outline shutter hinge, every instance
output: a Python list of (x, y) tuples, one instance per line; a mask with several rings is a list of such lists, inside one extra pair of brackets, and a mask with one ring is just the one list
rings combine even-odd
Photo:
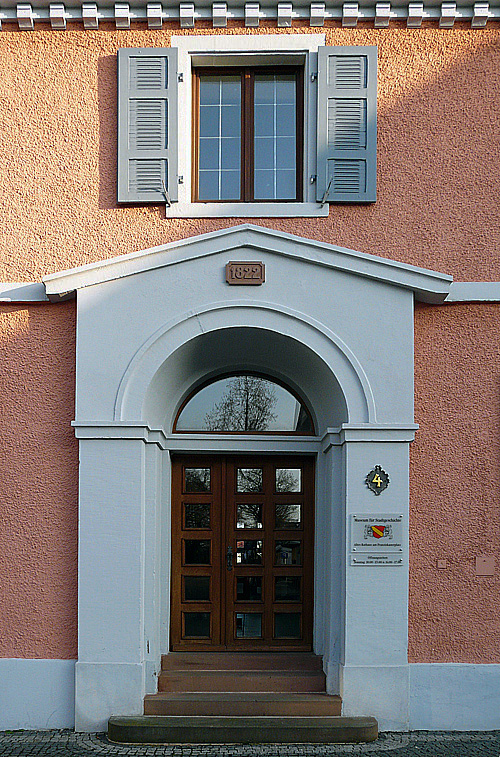
[(179, 83), (183, 82), (184, 81), (184, 77), (182, 71), (180, 74), (179, 72), (177, 78)]
[(311, 175), (309, 180), (311, 185), (315, 183), (317, 179), (317, 175)]
[(315, 82), (317, 79), (318, 74), (316, 73), (311, 73), (310, 80), (311, 78), (311, 82)]
[(179, 184), (183, 184), (184, 183), (184, 179), (183, 175), (178, 175), (178, 182)]

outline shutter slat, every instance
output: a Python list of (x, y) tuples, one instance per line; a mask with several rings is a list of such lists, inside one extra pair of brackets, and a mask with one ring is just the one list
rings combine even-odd
[(317, 196), (318, 201), (339, 202), (375, 202), (376, 195), (376, 47), (332, 47), (319, 49), (318, 81), (318, 161)]
[(118, 202), (165, 202), (165, 187), (168, 192), (171, 201), (177, 201), (177, 50), (173, 48), (120, 49), (118, 53), (119, 118), (118, 123)]

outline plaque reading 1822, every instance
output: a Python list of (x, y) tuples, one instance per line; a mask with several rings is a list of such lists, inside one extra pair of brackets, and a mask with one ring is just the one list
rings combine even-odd
[(264, 283), (265, 279), (265, 263), (252, 261), (247, 262), (243, 261), (234, 261), (226, 264), (226, 282), (230, 285), (260, 285)]

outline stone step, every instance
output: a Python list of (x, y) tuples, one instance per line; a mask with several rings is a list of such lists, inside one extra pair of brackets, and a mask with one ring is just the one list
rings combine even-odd
[(247, 693), (241, 692), (195, 693), (165, 693), (146, 696), (144, 702), (144, 715), (227, 716), (339, 716), (341, 712), (341, 698), (337, 696), (330, 696), (325, 693), (298, 694), (286, 693)]
[(198, 669), (186, 671), (179, 670), (162, 672), (158, 679), (158, 692), (292, 692), (297, 693), (325, 691), (325, 676), (322, 671), (286, 670), (205, 670)]
[(211, 669), (224, 670), (272, 670), (276, 669), (285, 670), (322, 670), (322, 657), (309, 652), (299, 653), (279, 653), (273, 652), (269, 653), (249, 652), (237, 653), (219, 652), (204, 653), (188, 652), (172, 652), (162, 656), (162, 670), (179, 670), (200, 669), (207, 670)]
[(241, 743), (355, 743), (375, 741), (378, 735), (377, 721), (371, 717), (266, 717), (160, 716), (147, 715), (131, 717), (111, 717), (108, 722), (108, 737), (110, 741), (120, 743), (187, 743), (198, 744)]

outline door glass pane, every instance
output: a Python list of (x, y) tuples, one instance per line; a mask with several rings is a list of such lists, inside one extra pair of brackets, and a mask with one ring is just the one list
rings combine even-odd
[(190, 503), (184, 503), (184, 529), (199, 529), (210, 528), (210, 504)]
[(263, 528), (262, 517), (262, 505), (249, 503), (245, 504), (237, 504), (237, 529), (259, 529)]
[(286, 493), (301, 492), (301, 468), (276, 468), (276, 479), (275, 484), (277, 493)]
[(281, 638), (301, 638), (300, 625), (300, 613), (274, 613), (274, 638), (278, 639)]
[(263, 482), (263, 474), (261, 468), (237, 468), (237, 493), (257, 493), (262, 492)]
[(195, 613), (186, 612), (183, 613), (184, 619), (184, 636), (189, 637), (210, 638), (210, 612), (193, 612)]
[(210, 468), (185, 468), (185, 492), (211, 492), (211, 483)]
[(246, 601), (258, 601), (262, 600), (262, 577), (244, 576), (237, 576), (237, 600)]
[(262, 614), (258, 613), (236, 613), (236, 638), (260, 638), (262, 634)]
[(185, 564), (188, 565), (193, 564), (202, 565), (206, 565), (210, 564), (210, 540), (185, 540)]
[(210, 601), (210, 576), (183, 576), (184, 584), (184, 601)]
[(294, 74), (260, 74), (255, 76), (254, 105), (254, 193), (257, 200), (269, 199), (288, 200), (296, 199), (296, 78)]
[(237, 541), (236, 558), (236, 564), (246, 565), (257, 564), (262, 564), (262, 550), (263, 542), (260, 540), (245, 540), (243, 541)]
[(275, 529), (295, 529), (301, 527), (301, 505), (297, 504), (275, 503)]
[(297, 540), (279, 540), (275, 542), (275, 564), (283, 566), (288, 565), (301, 566), (301, 541)]
[(275, 578), (275, 601), (288, 601), (292, 602), (296, 601), (300, 601), (301, 597), (301, 589), (300, 591), (301, 577), (295, 577), (281, 576)]

